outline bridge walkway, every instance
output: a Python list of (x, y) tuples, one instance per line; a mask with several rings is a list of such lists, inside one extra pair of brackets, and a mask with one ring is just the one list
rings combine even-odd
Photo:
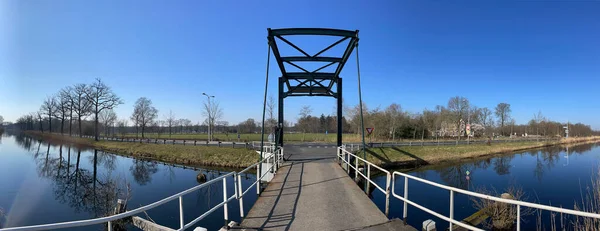
[(416, 230), (399, 222), (389, 222), (389, 220), (336, 162), (335, 155), (336, 149), (310, 149), (306, 146), (291, 146), (285, 145), (285, 156), (286, 162), (266, 188), (241, 224), (241, 229), (254, 230), (357, 230), (363, 229), (374, 230)]

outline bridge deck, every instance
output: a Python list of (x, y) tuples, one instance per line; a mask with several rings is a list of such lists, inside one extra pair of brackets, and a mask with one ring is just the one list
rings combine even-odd
[[(316, 150), (310, 148), (311, 154), (300, 154), (309, 151), (304, 147), (286, 147), (286, 153), (291, 153), (290, 157), (286, 154), (287, 163), (279, 169), (276, 175), (266, 188), (241, 224), (242, 228), (250, 229), (273, 230), (353, 230), (385, 223), (389, 220), (376, 206), (335, 161), (335, 148)], [(397, 229), (384, 229), (387, 230), (415, 230), (408, 226), (396, 225)]]

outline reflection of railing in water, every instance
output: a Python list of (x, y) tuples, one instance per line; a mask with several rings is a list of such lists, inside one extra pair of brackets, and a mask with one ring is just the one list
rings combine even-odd
[[(181, 192), (148, 205), (137, 208), (126, 212), (99, 218), (75, 221), (39, 225), (5, 228), (0, 230), (4, 231), (25, 230), (29, 231), (38, 230), (44, 230), (68, 228), (94, 225), (98, 224), (107, 223), (108, 230), (112, 231), (113, 227), (113, 222), (141, 213), (169, 202), (178, 199), (179, 201), (179, 220), (180, 228), (177, 230), (184, 230), (189, 228), (218, 209), (224, 207), (224, 220), (228, 221), (228, 214), (227, 203), (235, 199), (239, 200), (240, 206), (240, 217), (244, 217), (243, 204), (243, 197), (252, 187), (256, 185), (258, 195), (261, 191), (260, 182), (263, 178), (269, 174), (274, 174), (282, 163), (283, 149), (281, 148), (276, 149), (272, 147), (273, 153), (265, 153), (265, 158), (261, 161), (239, 172), (231, 172), (208, 181), (204, 183)], [(223, 182), (223, 201), (210, 209), (187, 224), (184, 222), (183, 203), (183, 196), (219, 182)], [(243, 192), (242, 184), (241, 180), (242, 174), (256, 167), (257, 173), (256, 181)], [(235, 191), (234, 195), (228, 196), (226, 188), (228, 177), (233, 178)], [(269, 163), (270, 167), (261, 170), (260, 166), (265, 163)], [(260, 174), (262, 170), (265, 174)]]

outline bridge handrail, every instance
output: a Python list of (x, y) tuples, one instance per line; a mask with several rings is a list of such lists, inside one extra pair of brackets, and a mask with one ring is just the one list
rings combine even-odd
[[(469, 229), (482, 230), (474, 227), (453, 219), (454, 192), (455, 192), (483, 199), (515, 205), (517, 205), (517, 230), (520, 230), (520, 206), (522, 206), (550, 211), (578, 216), (600, 219), (600, 214), (593, 213), (562, 208), (539, 204), (535, 203), (502, 198), (479, 193), (453, 187), (444, 185), (399, 172), (394, 171), (392, 177), (392, 195), (397, 198), (405, 202), (404, 205), (403, 218), (406, 218), (407, 214), (407, 203), (449, 222)], [(408, 200), (408, 179), (411, 179), (450, 191), (450, 217), (439, 214)], [(405, 178), (404, 186), (405, 184), (405, 196), (403, 197), (395, 193), (395, 179), (397, 175)], [(451, 226), (449, 230), (453, 230)]]
[[(267, 157), (260, 161), (252, 165), (237, 173), (237, 184), (235, 187), (236, 195), (239, 202), (240, 212), (240, 217), (242, 218), (244, 217), (243, 202), (243, 196), (250, 191), (250, 189), (256, 185), (257, 194), (260, 194), (260, 181), (270, 172), (275, 173), (280, 166), (283, 160), (283, 147), (277, 147), (272, 153), (266, 152)], [(241, 178), (241, 174), (246, 172), (255, 167), (257, 168), (257, 177), (256, 181), (251, 184), (246, 190), (243, 190)], [(268, 169), (264, 169), (260, 169), (261, 164), (271, 162), (272, 164)], [(261, 170), (264, 172), (261, 175)]]
[(198, 185), (155, 202), (129, 211), (109, 216), (98, 218), (82, 220), (63, 222), (47, 224), (27, 226), (4, 228), (0, 231), (16, 231), (25, 230), (29, 231), (68, 228), (93, 225), (104, 223), (108, 223), (108, 230), (112, 231), (112, 221), (118, 220), (138, 214), (179, 198), (180, 224), (180, 230), (188, 228), (217, 209), (221, 207), (225, 206), (225, 216), (227, 220), (227, 213), (226, 204), (237, 196), (237, 195), (227, 198), (227, 190), (224, 190), (224, 201), (214, 207), (197, 218), (187, 224), (184, 224), (183, 215), (183, 201), (182, 196), (198, 190), (220, 181), (223, 181), (223, 185), (226, 189), (226, 182), (227, 177), (234, 176), (236, 172), (231, 172)]
[[(385, 214), (387, 217), (389, 214), (389, 206), (390, 188), (391, 174), (389, 171), (382, 168), (354, 154), (346, 150), (344, 146), (336, 148), (338, 149), (337, 155), (338, 161), (341, 160), (347, 164), (347, 170), (349, 174), (350, 167), (354, 169), (355, 173), (355, 179), (358, 178), (358, 175), (362, 176), (367, 182), (366, 190), (368, 189), (370, 184), (373, 184), (375, 187), (386, 195), (386, 199)], [(386, 174), (386, 182), (385, 189), (378, 185), (377, 183), (370, 179), (371, 173), (371, 165), (377, 169)], [(362, 172), (358, 170), (358, 160), (361, 160), (366, 167), (367, 173), (366, 177)], [(350, 163), (350, 156), (355, 157), (355, 166), (352, 166), (352, 163)]]

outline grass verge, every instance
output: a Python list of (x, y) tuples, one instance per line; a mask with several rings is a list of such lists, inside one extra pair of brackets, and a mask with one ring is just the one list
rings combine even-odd
[[(535, 142), (536, 141), (522, 142), (494, 143), (492, 145), (480, 144), (449, 146), (405, 146), (391, 147), (367, 148), (367, 160), (375, 164), (386, 167), (410, 167), (422, 165), (436, 164), (473, 158), (496, 154), (511, 152), (544, 147), (555, 145), (580, 143), (591, 142), (600, 142), (600, 137), (597, 136), (593, 137), (588, 137), (561, 139), (560, 141)], [(359, 151), (359, 156), (363, 155)]]
[(227, 167), (247, 167), (257, 162), (258, 156), (255, 151), (242, 148), (215, 147), (154, 144), (107, 141), (94, 141), (93, 139), (65, 136), (58, 134), (43, 133), (32, 131), (26, 131), (27, 134), (40, 137), (46, 140), (62, 142), (92, 147), (98, 149), (109, 152), (113, 152), (120, 155), (128, 156), (184, 165), (197, 165)]

